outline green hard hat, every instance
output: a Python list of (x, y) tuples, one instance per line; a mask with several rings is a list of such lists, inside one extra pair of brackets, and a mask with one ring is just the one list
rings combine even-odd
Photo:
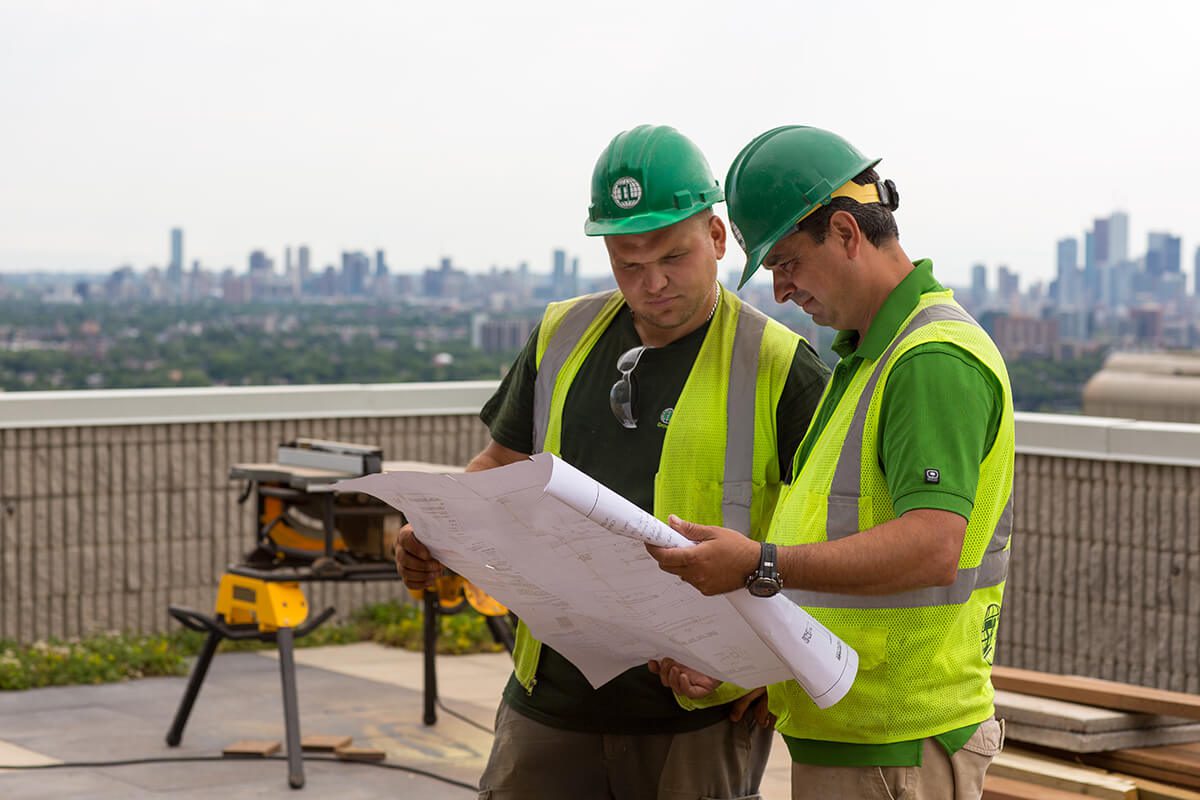
[(808, 126), (782, 126), (761, 134), (744, 147), (732, 163), (727, 176), (728, 211), (734, 236), (748, 257), (738, 288), (746, 283), (775, 244), (791, 232), (797, 223), (837, 196), (855, 196), (852, 188), (842, 191), (855, 176), (879, 163), (880, 159), (869, 159), (841, 137), (828, 131)]
[(644, 233), (663, 228), (688, 218), (722, 200), (724, 196), (703, 154), (690, 140), (672, 127), (642, 125), (616, 135), (599, 157), (593, 170), (589, 213), (584, 232), (590, 236), (600, 236)]

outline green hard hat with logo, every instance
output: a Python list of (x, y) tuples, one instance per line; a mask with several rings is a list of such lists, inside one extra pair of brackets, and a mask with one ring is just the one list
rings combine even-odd
[(690, 217), (725, 198), (705, 158), (695, 144), (672, 127), (643, 125), (617, 135), (602, 152), (593, 169), (589, 215), (584, 232), (591, 237), (645, 233), (667, 227)]
[(880, 159), (868, 159), (842, 137), (828, 131), (808, 126), (782, 126), (763, 133), (750, 142), (736, 157), (729, 170), (726, 183), (728, 190), (728, 211), (734, 236), (748, 257), (738, 288), (748, 281), (775, 244), (793, 231), (798, 223), (838, 196), (850, 197), (861, 203), (883, 202), (894, 208), (892, 199), (881, 200), (878, 184), (861, 186), (852, 182), (854, 177), (879, 163)]

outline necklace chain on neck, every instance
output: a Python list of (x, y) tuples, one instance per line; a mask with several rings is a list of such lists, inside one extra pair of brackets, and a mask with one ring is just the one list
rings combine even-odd
[(719, 284), (714, 283), (714, 287), (715, 295), (714, 302), (705, 322), (711, 321), (714, 316), (720, 300), (720, 291)]

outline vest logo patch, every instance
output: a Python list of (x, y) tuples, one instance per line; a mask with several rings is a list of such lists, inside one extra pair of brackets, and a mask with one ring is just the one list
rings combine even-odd
[(924, 476), (925, 482), (931, 484), (936, 484), (940, 483), (940, 472), (936, 469), (925, 469)]
[(982, 657), (987, 664), (991, 665), (994, 659), (996, 638), (1000, 613), (1000, 606), (996, 604), (991, 604), (987, 607), (984, 617), (981, 634)]
[(673, 415), (673, 407), (668, 407), (662, 411), (659, 418), (658, 427), (666, 429)]

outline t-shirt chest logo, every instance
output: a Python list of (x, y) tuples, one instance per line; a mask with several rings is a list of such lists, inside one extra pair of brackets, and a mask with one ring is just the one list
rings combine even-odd
[(658, 427), (663, 428), (667, 428), (673, 415), (674, 407), (668, 407), (661, 412), (659, 418)]

